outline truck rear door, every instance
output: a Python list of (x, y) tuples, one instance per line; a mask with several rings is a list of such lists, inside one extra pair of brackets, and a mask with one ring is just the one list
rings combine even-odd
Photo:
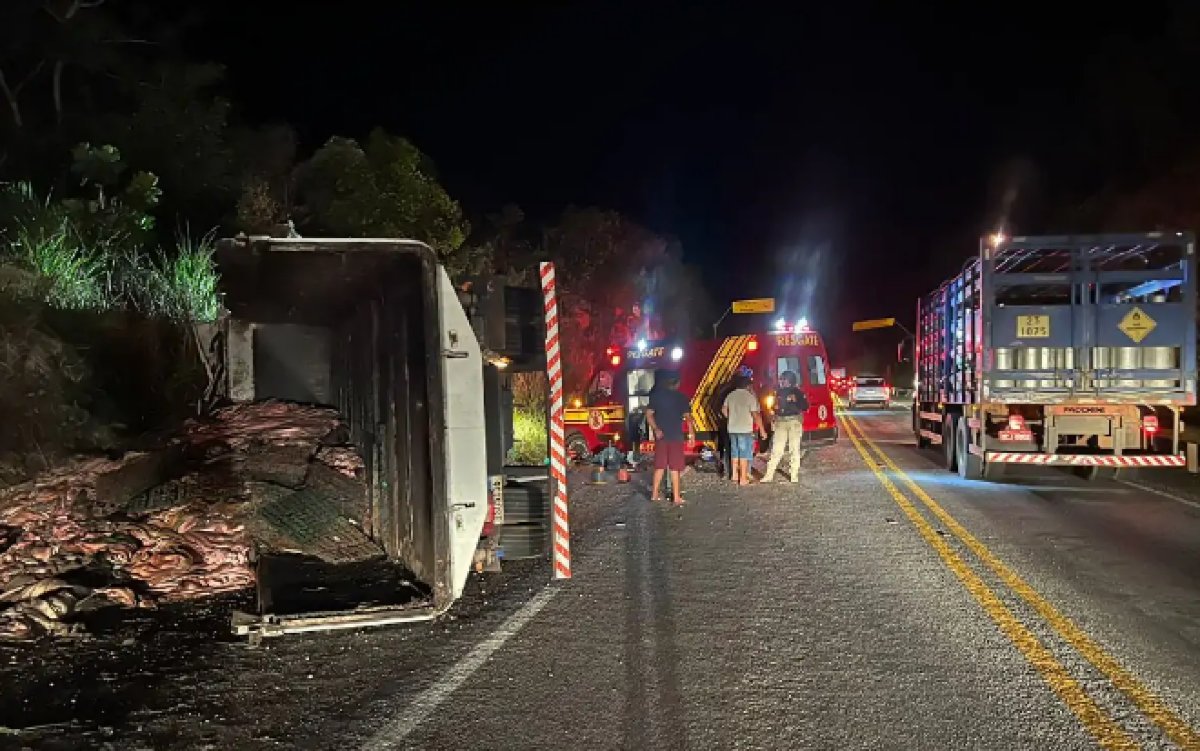
[(487, 454), (482, 354), (470, 322), (444, 269), (438, 268), (438, 312), (440, 332), (444, 402), (444, 423), (445, 491), (447, 499), (446, 542), (444, 554), (449, 566), (443, 568), (449, 580), (439, 579), (435, 588), (448, 595), (445, 605), (461, 595), (487, 515), (488, 476), (485, 458)]

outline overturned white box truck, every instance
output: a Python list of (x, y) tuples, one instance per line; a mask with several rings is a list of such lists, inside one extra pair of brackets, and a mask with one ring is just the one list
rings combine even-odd
[[(432, 250), (418, 241), (390, 239), (239, 238), (221, 242), (216, 255), (226, 316), (205, 331), (213, 364), (214, 402), (281, 400), (336, 407), (348, 428), (346, 439), (362, 459), (365, 489), (362, 531), (382, 549), (380, 559), (344, 565), (265, 552), (258, 558), (258, 612), (234, 614), (234, 631), (251, 637), (407, 622), (437, 617), (461, 595), (471, 569), (496, 568), (498, 557), (543, 556), (548, 549), (549, 479), (545, 467), (517, 468), (504, 466), (512, 438), (512, 402), (507, 383), (512, 372), (544, 370), (542, 308), (539, 290), (507, 287), (498, 279), (476, 280), (468, 292), (454, 286)], [(305, 525), (303, 505), (282, 524)], [(504, 513), (503, 497), (510, 498), (510, 513)]]

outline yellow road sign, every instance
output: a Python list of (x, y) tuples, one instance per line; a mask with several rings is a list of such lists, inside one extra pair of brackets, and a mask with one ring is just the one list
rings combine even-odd
[(739, 300), (732, 303), (732, 312), (736, 314), (771, 313), (775, 311), (775, 302), (774, 298), (760, 298), (758, 299)]
[(1158, 324), (1146, 313), (1139, 308), (1135, 307), (1126, 314), (1118, 325), (1118, 328), (1136, 343), (1140, 343)]
[(890, 318), (874, 319), (854, 322), (851, 329), (855, 332), (879, 328), (885, 328), (895, 326), (896, 318)]
[(1050, 315), (1021, 315), (1016, 318), (1017, 339), (1044, 338), (1048, 338), (1051, 332)]

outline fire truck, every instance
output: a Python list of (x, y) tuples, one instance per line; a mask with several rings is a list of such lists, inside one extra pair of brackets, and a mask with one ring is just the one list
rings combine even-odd
[(679, 373), (681, 392), (690, 396), (696, 441), (686, 449), (694, 457), (706, 448), (717, 450), (721, 432), (720, 408), (735, 376), (741, 371), (750, 374), (753, 390), (760, 396), (769, 429), (775, 400), (775, 390), (780, 372), (794, 371), (811, 404), (804, 420), (805, 439), (812, 442), (836, 441), (839, 429), (834, 416), (826, 350), (822, 338), (803, 321), (793, 325), (780, 321), (771, 331), (692, 341), (642, 340), (623, 348), (612, 346), (606, 352), (606, 364), (589, 384), (587, 402), (580, 397), (566, 413), (568, 442), (576, 456), (588, 456), (607, 445), (643, 453), (653, 449), (647, 435), (644, 414), (657, 373), (664, 370)]

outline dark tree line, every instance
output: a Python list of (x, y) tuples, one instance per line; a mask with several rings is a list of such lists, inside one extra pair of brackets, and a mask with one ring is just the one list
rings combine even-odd
[[(84, 305), (113, 277), (130, 278), (162, 259), (173, 259), (207, 233), (274, 233), (290, 225), (304, 236), (392, 236), (416, 238), (431, 244), (454, 277), (496, 272), (532, 284), (536, 260), (557, 260), (563, 281), (570, 387), (579, 388), (616, 332), (648, 331), (686, 336), (703, 329), (709, 315), (697, 273), (683, 264), (679, 246), (611, 210), (569, 207), (553, 222), (531, 223), (517, 206), (464, 208), (439, 181), (433, 161), (404, 136), (379, 128), (367, 134), (336, 134), (312, 152), (303, 151), (295, 130), (286, 123), (250, 124), (240, 119), (237, 104), (226, 99), (223, 67), (181, 55), (179, 41), (188, 21), (186, 13), (168, 22), (142, 4), (120, 0), (5, 0), (0, 6), (0, 180), (24, 207), (0, 217), (0, 259), (39, 270), (31, 258), (47, 256), (49, 241), (80, 264), (60, 263), (40, 270), (58, 275), (50, 284), (78, 292), (73, 302)], [(28, 215), (38, 207), (42, 224), (63, 228), (63, 235), (29, 233)]]

